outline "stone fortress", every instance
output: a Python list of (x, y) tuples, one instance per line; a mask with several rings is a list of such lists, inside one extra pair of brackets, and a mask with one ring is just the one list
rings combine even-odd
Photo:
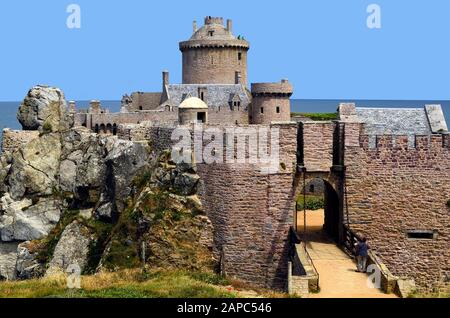
[[(338, 105), (338, 119), (333, 121), (291, 121), (290, 98), (294, 89), (287, 79), (272, 83), (247, 84), (247, 52), (251, 45), (241, 37), (232, 36), (232, 22), (228, 20), (225, 27), (222, 18), (206, 17), (204, 26), (199, 29), (194, 21), (192, 38), (179, 44), (183, 59), (183, 84), (170, 84), (168, 71), (162, 73), (162, 92), (150, 93), (137, 92), (123, 97), (121, 113), (110, 113), (96, 101), (92, 101), (89, 110), (77, 111), (74, 102), (68, 103), (76, 125), (86, 127), (95, 132), (117, 135), (120, 139), (149, 142), (154, 152), (161, 152), (172, 147), (171, 133), (181, 125), (192, 128), (194, 123), (202, 123), (207, 127), (231, 127), (278, 128), (280, 132), (280, 168), (278, 172), (261, 174), (259, 164), (249, 163), (235, 165), (198, 163), (197, 168), (201, 181), (200, 197), (214, 228), (214, 251), (221, 260), (221, 272), (255, 285), (284, 290), (306, 283), (306, 288), (313, 289), (314, 281), (305, 270), (307, 265), (292, 229), (296, 221), (295, 200), (310, 181), (323, 180), (325, 203), (325, 231), (340, 245), (349, 250), (362, 234), (369, 239), (372, 249), (370, 261), (381, 271), (383, 291), (391, 292), (401, 287), (403, 280), (414, 280), (420, 290), (431, 291), (447, 287), (450, 271), (450, 137), (440, 105), (426, 105), (422, 108), (396, 109), (356, 107), (353, 103)], [(17, 139), (17, 133), (5, 132), (3, 144), (10, 148), (11, 139)]]
[[(209, 124), (228, 124), (237, 125), (260, 124), (268, 124), (273, 121), (290, 121), (290, 103), (289, 99), (293, 92), (291, 84), (284, 79), (277, 83), (254, 83), (248, 90), (247, 69), (247, 53), (251, 45), (239, 35), (236, 39), (232, 32), (232, 21), (228, 19), (225, 28), (223, 18), (205, 17), (204, 26), (198, 29), (195, 20), (193, 24), (193, 36), (187, 41), (181, 42), (179, 46), (182, 56), (182, 84), (171, 84), (169, 78), (169, 72), (162, 71), (162, 92), (137, 92), (122, 97), (121, 113), (111, 113), (106, 109), (102, 108), (99, 101), (92, 101), (88, 110), (79, 112), (75, 115), (76, 123), (89, 128), (95, 131), (116, 134), (119, 124), (138, 124), (145, 121), (151, 121), (168, 124), (175, 124), (181, 119), (178, 115), (181, 108), (185, 107), (189, 108), (187, 100), (197, 98), (204, 102), (208, 106), (206, 111), (198, 112), (198, 118), (190, 118), (189, 122), (205, 121), (207, 116)], [(75, 103), (71, 101), (70, 106), (74, 112), (76, 107)]]

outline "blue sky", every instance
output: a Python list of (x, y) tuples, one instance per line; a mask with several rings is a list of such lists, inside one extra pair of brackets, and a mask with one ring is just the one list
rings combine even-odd
[[(230, 0), (224, 1), (188, 0), (143, 1), (137, 0), (70, 0), (36, 0), (0, 1), (0, 101), (22, 100), (28, 89), (39, 82), (60, 87), (65, 91), (67, 99), (120, 99), (123, 93), (135, 91), (156, 91), (161, 89), (161, 70), (168, 69), (171, 73), (171, 82), (181, 82), (181, 55), (178, 49), (178, 42), (191, 36), (193, 19), (201, 22), (206, 15), (233, 18), (235, 34), (242, 34), (251, 44), (249, 59), (250, 82), (275, 81), (287, 77), (295, 84), (295, 98), (340, 99), (450, 99), (450, 1), (446, 0), (345, 0), (340, 1), (332, 0)], [(71, 2), (81, 6), (81, 29), (75, 30), (66, 28), (66, 8)], [(372, 3), (380, 4), (382, 28), (378, 30), (368, 29), (366, 7)]]

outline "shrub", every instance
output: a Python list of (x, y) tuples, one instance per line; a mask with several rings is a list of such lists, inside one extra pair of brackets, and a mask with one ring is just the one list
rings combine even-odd
[(53, 128), (52, 130), (52, 126), (49, 122), (45, 122), (43, 126), (43, 133), (48, 133), (52, 132)]
[(299, 116), (309, 118), (315, 121), (324, 121), (337, 120), (338, 118), (338, 113), (292, 113), (292, 117)]
[[(310, 210), (314, 211), (315, 210), (324, 209), (325, 204), (324, 199), (323, 197), (319, 196), (306, 195), (306, 210)], [(305, 209), (305, 205), (303, 195), (300, 195), (297, 201), (297, 207), (300, 211), (301, 210)]]

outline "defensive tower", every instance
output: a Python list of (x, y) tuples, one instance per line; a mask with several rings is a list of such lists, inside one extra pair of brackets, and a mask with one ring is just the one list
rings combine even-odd
[(225, 28), (223, 18), (210, 17), (206, 17), (203, 28), (197, 29), (197, 24), (194, 20), (193, 29), (194, 33), (188, 41), (181, 42), (179, 46), (182, 53), (183, 77), (183, 84), (242, 84), (247, 86), (247, 52), (249, 49), (249, 43), (240, 36), (236, 38), (232, 32), (232, 21), (228, 20)]
[(274, 121), (291, 121), (290, 114), (291, 114), (290, 107), (290, 98), (293, 93), (293, 87), (286, 78), (280, 81), (282, 82), (274, 83), (254, 83), (251, 87), (251, 92), (253, 97), (251, 109), (249, 116), (250, 122), (253, 124), (269, 124)]

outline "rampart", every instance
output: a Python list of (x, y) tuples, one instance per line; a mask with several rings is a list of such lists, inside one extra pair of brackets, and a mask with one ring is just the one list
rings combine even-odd
[[(394, 275), (414, 278), (420, 289), (426, 291), (436, 291), (439, 287), (444, 285), (450, 271), (450, 252), (449, 245), (450, 235), (449, 208), (446, 204), (450, 197), (450, 160), (449, 135), (412, 136), (415, 141), (413, 148), (408, 142), (411, 136), (393, 136), (388, 135), (372, 137), (362, 135), (359, 139), (359, 144), (348, 145), (345, 149), (346, 185), (348, 208), (348, 215), (352, 229), (367, 237), (373, 249)], [(375, 143), (368, 142), (374, 138)]]

